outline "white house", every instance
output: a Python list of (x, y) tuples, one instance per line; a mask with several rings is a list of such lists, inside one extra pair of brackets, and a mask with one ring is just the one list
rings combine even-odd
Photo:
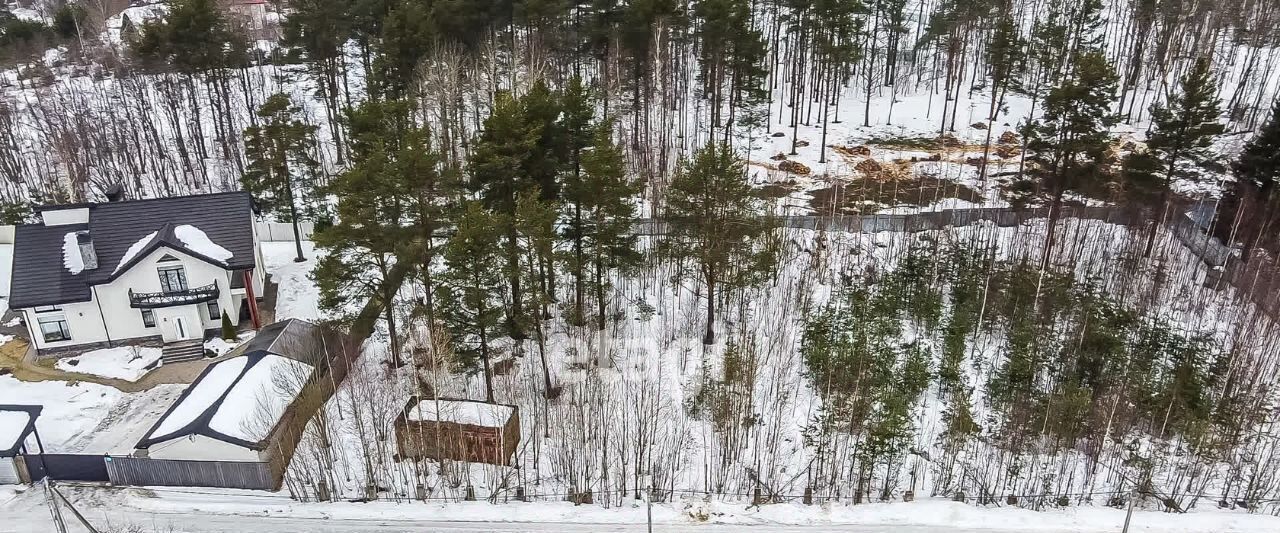
[(197, 357), (203, 354), (198, 346), (207, 333), (219, 330), (224, 312), (235, 326), (245, 318), (260, 326), (257, 302), (264, 290), (264, 275), (250, 194), (235, 192), (167, 198), (39, 207), (40, 223), (17, 226), (15, 236), (10, 307), (22, 313), (38, 355), (50, 356), (124, 344), (166, 344), (166, 362), (171, 353)]

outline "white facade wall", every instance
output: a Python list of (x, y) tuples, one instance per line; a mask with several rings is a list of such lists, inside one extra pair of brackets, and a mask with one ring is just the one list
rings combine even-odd
[(147, 451), (147, 457), (154, 459), (185, 460), (257, 462), (262, 460), (258, 451), (201, 435), (184, 435), (170, 440), (152, 444)]
[[(43, 312), (37, 312), (33, 309), (24, 309), (25, 320), (33, 340), (38, 349), (57, 348), (87, 343), (102, 342), (108, 339), (102, 316), (98, 309), (96, 301), (62, 304), (58, 305), (59, 311)], [(65, 316), (71, 336), (71, 340), (46, 343), (37, 319), (51, 316)]]
[[(34, 309), (24, 310), (31, 335), (38, 349), (44, 349), (156, 336), (176, 341), (175, 317), (182, 316), (191, 327), (186, 339), (200, 338), (205, 330), (221, 328), (221, 316), (210, 317), (205, 303), (154, 309), (155, 327), (146, 327), (140, 310), (130, 306), (129, 290), (141, 293), (162, 291), (158, 271), (160, 259), (167, 254), (177, 259), (184, 269), (189, 289), (217, 283), (219, 288), (218, 307), (227, 313), (233, 324), (239, 325), (239, 308), (244, 298), (243, 290), (230, 288), (235, 273), (182, 252), (162, 246), (146, 256), (110, 283), (91, 287), (91, 301), (58, 305), (61, 311), (35, 313)], [(64, 315), (71, 333), (71, 341), (45, 342), (38, 324), (38, 317)], [(253, 276), (256, 294), (261, 295), (262, 276), (258, 267)], [(100, 268), (116, 269), (116, 265), (100, 265)], [(168, 261), (165, 266), (176, 264)]]
[[(226, 311), (234, 324), (238, 324), (238, 306), (233, 308), (233, 298), (230, 287), (232, 272), (176, 250), (161, 246), (140, 260), (130, 269), (108, 284), (96, 286), (95, 291), (104, 311), (107, 315), (107, 323), (113, 340), (165, 334), (164, 327), (172, 327), (172, 317), (182, 315), (199, 327), (201, 333), (206, 329), (221, 327), (220, 316), (213, 320), (209, 320), (206, 303), (155, 309), (156, 327), (149, 328), (144, 326), (141, 311), (130, 307), (129, 289), (137, 293), (162, 292), (158, 271), (160, 259), (166, 255), (177, 258), (184, 269), (188, 287), (193, 288), (205, 286), (216, 282), (220, 290), (218, 301), (219, 308)], [(103, 265), (99, 267), (115, 269), (117, 265)], [(170, 266), (176, 263), (168, 262), (163, 266)]]

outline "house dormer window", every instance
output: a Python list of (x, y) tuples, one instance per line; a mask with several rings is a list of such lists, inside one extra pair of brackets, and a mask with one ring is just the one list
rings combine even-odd
[(187, 291), (188, 287), (184, 268), (179, 264), (174, 265), (163, 265), (158, 268), (158, 272), (161, 285), (162, 291), (166, 293)]

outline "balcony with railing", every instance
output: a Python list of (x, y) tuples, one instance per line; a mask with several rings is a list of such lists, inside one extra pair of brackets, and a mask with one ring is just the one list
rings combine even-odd
[(131, 308), (151, 309), (208, 302), (218, 299), (220, 292), (216, 282), (209, 285), (174, 291), (147, 293), (135, 293), (131, 288), (129, 292)]

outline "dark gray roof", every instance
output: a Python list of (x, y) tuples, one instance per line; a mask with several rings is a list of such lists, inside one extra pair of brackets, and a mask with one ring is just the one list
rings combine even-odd
[[(81, 205), (89, 208), (89, 224), (47, 226), (39, 225), (21, 225), (16, 228), (10, 300), (10, 308), (22, 308), (90, 300), (90, 286), (110, 281), (159, 246), (168, 246), (221, 266), (219, 262), (188, 249), (173, 234), (173, 228), (180, 225), (192, 225), (204, 232), (211, 241), (231, 252), (233, 256), (225, 263), (228, 269), (254, 268), (252, 198), (246, 191)], [(62, 249), (65, 233), (88, 229), (97, 258), (98, 268), (74, 274), (63, 267)], [(116, 270), (128, 249), (153, 231), (158, 235), (127, 264)]]
[(55, 226), (29, 225), (18, 225), (15, 230), (14, 256), (12, 260), (10, 307), (16, 309), (46, 305), (85, 301), (90, 300), (90, 292), (85, 273), (73, 276), (63, 265), (63, 240), (66, 233), (87, 230), (87, 223)]
[[(28, 436), (35, 431), (35, 427), (36, 421), (42, 411), (42, 406), (38, 405), (22, 405), (0, 404), (0, 411), (13, 411), (24, 412), (28, 414), (29, 418), (27, 426), (20, 432), (18, 437), (11, 447), (6, 449), (0, 449), (0, 457), (13, 457), (22, 451), (23, 444)], [(9, 443), (0, 443), (1, 446)]]
[[(186, 435), (200, 435), (256, 450), (262, 450), (266, 442), (251, 442), (222, 433), (210, 427), (210, 422), (221, 407), (227, 395), (250, 369), (268, 355), (275, 355), (307, 363), (316, 368), (315, 361), (325, 354), (321, 327), (301, 319), (289, 319), (262, 327), (254, 338), (235, 348), (220, 361), (209, 366), (199, 375), (138, 443), (136, 448), (145, 449), (155, 444)], [(173, 410), (184, 401), (197, 386), (215, 367), (238, 357), (246, 357), (247, 364), (218, 399), (183, 428), (161, 435), (155, 435), (156, 431)]]
[(241, 355), (274, 354), (310, 364), (315, 366), (326, 352), (321, 334), (321, 327), (301, 319), (290, 319), (274, 323), (261, 328), (253, 338), (228, 353), (229, 356)]

